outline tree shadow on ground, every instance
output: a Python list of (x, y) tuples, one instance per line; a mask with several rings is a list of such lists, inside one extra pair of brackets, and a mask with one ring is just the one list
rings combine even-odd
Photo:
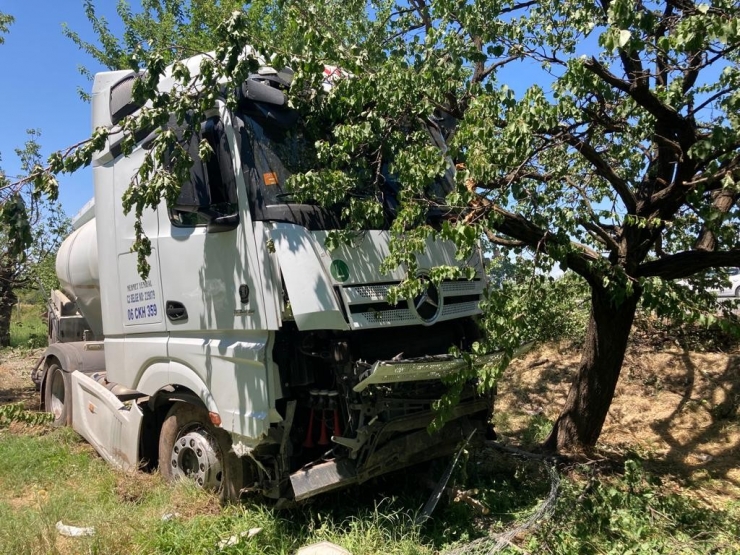
[[(685, 370), (685, 388), (678, 404), (670, 414), (653, 422), (650, 426), (669, 447), (663, 458), (670, 463), (681, 477), (690, 478), (703, 471), (708, 479), (725, 479), (740, 489), (740, 477), (737, 473), (737, 459), (740, 454), (740, 420), (738, 412), (740, 405), (740, 355), (728, 356), (721, 373), (702, 367), (685, 351), (680, 358), (681, 365)], [(690, 428), (692, 420), (699, 425)], [(702, 375), (704, 379), (698, 380), (697, 375)], [(692, 413), (699, 418), (691, 419)]]
[[(740, 354), (690, 352), (673, 348), (661, 351), (634, 344), (627, 352), (616, 394), (593, 458), (607, 458), (619, 466), (626, 456), (637, 456), (647, 461), (646, 467), (654, 474), (670, 476), (688, 484), (701, 484), (708, 494), (716, 493), (726, 498), (740, 492), (740, 470), (737, 465), (740, 448)], [(534, 436), (533, 429), (555, 420), (564, 401), (579, 360), (578, 353), (572, 349), (559, 349), (551, 346), (514, 363), (499, 385), (495, 419), (499, 431), (516, 443), (524, 444)]]
[(0, 389), (0, 406), (2, 405), (23, 402), (25, 410), (39, 410), (40, 406), (38, 393), (32, 385), (28, 388), (22, 388)]

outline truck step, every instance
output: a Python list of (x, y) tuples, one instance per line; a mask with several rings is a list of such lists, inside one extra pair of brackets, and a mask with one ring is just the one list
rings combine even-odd
[(141, 398), (146, 396), (146, 395), (138, 391), (127, 388), (117, 383), (108, 381), (105, 372), (96, 372), (89, 376), (116, 396), (120, 401), (124, 402)]
[(139, 465), (138, 453), (140, 428), (143, 415), (136, 403), (125, 404), (105, 387), (90, 377), (78, 371), (71, 372), (73, 396), (73, 428), (89, 442), (103, 458), (113, 465), (123, 470), (136, 470)]

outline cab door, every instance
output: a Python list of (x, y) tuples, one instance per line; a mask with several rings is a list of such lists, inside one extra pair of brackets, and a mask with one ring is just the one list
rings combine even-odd
[(188, 387), (205, 400), (210, 399), (215, 404), (225, 429), (248, 438), (259, 438), (265, 434), (271, 422), (279, 420), (274, 410), (278, 384), (271, 372), (269, 349), (271, 334), (267, 329), (261, 281), (253, 230), (233, 131), (226, 110), (221, 110), (220, 115), (209, 118), (201, 128), (202, 137), (208, 141), (214, 153), (205, 161), (197, 158), (197, 137), (189, 147), (195, 161), (191, 173), (191, 183), (184, 185), (180, 200), (171, 209), (160, 205), (158, 252), (168, 340), (169, 383)]
[[(190, 173), (192, 182), (184, 185), (178, 202), (171, 210), (162, 204), (159, 208), (159, 232), (158, 249), (167, 328), (172, 338), (184, 332), (200, 331), (209, 334), (216, 332), (263, 330), (263, 301), (250, 215), (247, 206), (237, 151), (227, 112), (223, 110), (220, 115), (209, 118), (201, 127), (201, 136), (191, 139), (188, 149), (195, 160)], [(198, 144), (202, 137), (207, 140), (213, 152), (206, 162), (198, 157)]]

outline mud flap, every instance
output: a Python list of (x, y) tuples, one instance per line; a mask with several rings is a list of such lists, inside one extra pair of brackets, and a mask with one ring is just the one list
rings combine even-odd
[(93, 379), (78, 371), (71, 372), (72, 379), (73, 417), (73, 428), (89, 442), (104, 459), (121, 470), (136, 470), (138, 466), (139, 436), (143, 414), (136, 403), (123, 403), (112, 393)]

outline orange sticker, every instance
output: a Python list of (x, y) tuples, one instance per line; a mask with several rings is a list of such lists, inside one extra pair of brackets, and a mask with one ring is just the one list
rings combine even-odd
[(268, 186), (274, 185), (278, 184), (278, 179), (276, 173), (270, 172), (268, 173), (264, 173), (263, 176), (264, 184)]

